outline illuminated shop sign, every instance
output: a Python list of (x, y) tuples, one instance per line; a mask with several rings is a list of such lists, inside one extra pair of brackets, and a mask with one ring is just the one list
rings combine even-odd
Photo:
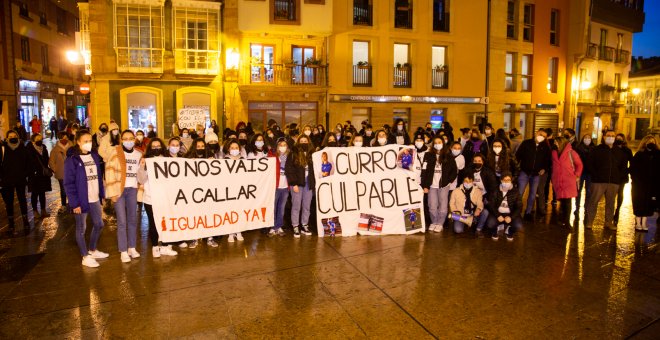
[(334, 102), (367, 102), (380, 103), (378, 102), (387, 103), (426, 103), (433, 104), (437, 103), (460, 104), (482, 104), (482, 97), (448, 97), (426, 96), (395, 96), (387, 95), (389, 96), (381, 95), (331, 95), (331, 100)]
[(39, 83), (38, 81), (24, 80), (19, 80), (19, 90), (22, 91), (39, 91)]

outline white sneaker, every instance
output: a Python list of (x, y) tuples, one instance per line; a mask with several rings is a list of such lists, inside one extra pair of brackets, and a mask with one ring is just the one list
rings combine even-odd
[(178, 245), (180, 249), (183, 249), (188, 248), (188, 244), (184, 241), (185, 242), (182, 242)]
[(193, 249), (197, 247), (198, 243), (198, 241), (197, 240), (193, 240), (189, 242), (188, 247), (191, 249)]
[(136, 250), (135, 248), (128, 248), (128, 254), (129, 254), (131, 258), (139, 258), (140, 256), (140, 255)]
[(99, 267), (99, 263), (90, 255), (86, 256), (84, 256), (82, 260), (82, 265), (85, 266), (93, 268)]
[(161, 254), (160, 248), (159, 246), (156, 246), (152, 247), (152, 256), (155, 258), (160, 258)]
[(439, 224), (437, 224), (434, 230), (434, 232), (439, 233), (443, 231), (443, 225)]
[(160, 254), (164, 256), (175, 256), (179, 253), (174, 250), (173, 250), (171, 245), (167, 245), (169, 246), (161, 246), (160, 249)]
[(278, 235), (278, 232), (273, 228), (271, 228), (268, 234), (269, 237), (272, 237)]
[(216, 248), (214, 247), (218, 247), (218, 245), (216, 241), (211, 237), (210, 236), (207, 240), (207, 245)]
[(230, 243), (234, 243), (235, 241), (235, 234), (229, 234), (228, 237), (228, 242)]
[(131, 261), (131, 257), (128, 254), (128, 252), (121, 252), (120, 254), (121, 260), (123, 263), (127, 263)]
[(244, 239), (241, 232), (239, 232), (235, 234), (237, 242), (238, 241), (244, 241)]
[(88, 251), (88, 253), (92, 258), (97, 259), (101, 259), (109, 257), (109, 254), (104, 252), (100, 251), (98, 249), (93, 251)]

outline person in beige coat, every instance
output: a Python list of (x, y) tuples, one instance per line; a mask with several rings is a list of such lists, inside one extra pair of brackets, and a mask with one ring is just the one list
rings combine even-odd
[(49, 158), (49, 166), (58, 182), (60, 190), (61, 206), (57, 213), (63, 213), (67, 211), (67, 199), (64, 187), (64, 164), (67, 157), (67, 151), (71, 145), (65, 132), (59, 132), (57, 137), (59, 141), (54, 145)]
[(451, 217), (454, 221), (454, 232), (458, 234), (463, 233), (472, 223), (475, 218), (479, 218), (484, 208), (483, 201), (483, 195), (480, 189), (476, 186), (474, 186), (474, 174), (470, 172), (465, 174), (462, 185), (458, 187), (452, 192), (449, 205), (450, 205)]
[[(99, 152), (105, 163), (105, 197), (113, 202), (117, 220), (117, 239), (122, 262), (130, 262), (132, 258), (137, 258), (141, 255), (136, 251), (137, 235), (137, 197), (138, 185), (137, 174), (142, 153), (134, 148), (136, 139), (133, 130), (124, 130), (120, 135), (119, 143), (111, 141), (110, 135), (103, 136), (100, 143)], [(111, 123), (110, 126), (111, 132), (117, 124)]]

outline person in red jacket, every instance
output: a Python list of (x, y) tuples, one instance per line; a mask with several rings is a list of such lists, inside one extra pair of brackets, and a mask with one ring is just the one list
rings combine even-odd
[(33, 117), (29, 124), (31, 129), (31, 134), (34, 134), (41, 133), (42, 124), (41, 120), (36, 116), (38, 115), (33, 115)]
[(583, 164), (579, 155), (572, 147), (568, 139), (564, 137), (556, 137), (552, 146), (552, 175), (551, 179), (554, 194), (556, 199), (560, 201), (561, 207), (559, 221), (561, 225), (570, 227), (570, 216), (572, 208), (572, 199), (577, 196), (578, 181), (583, 171)]

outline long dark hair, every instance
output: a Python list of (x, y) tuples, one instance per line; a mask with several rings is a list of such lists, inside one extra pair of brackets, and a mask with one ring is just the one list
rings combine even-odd
[[(311, 138), (305, 135), (300, 135), (296, 142), (293, 156), (295, 164), (300, 167), (304, 167), (308, 164), (312, 154), (314, 150), (312, 143)], [(301, 139), (307, 139), (307, 144), (300, 144)]]
[[(156, 137), (149, 140), (149, 142), (145, 151), (145, 158), (149, 158), (157, 156), (161, 156), (165, 154), (164, 150), (166, 150), (165, 144), (164, 143), (161, 139)], [(160, 150), (159, 152), (155, 152), (153, 148), (153, 144), (156, 142), (160, 143)]]
[(247, 146), (246, 147), (246, 152), (248, 155), (253, 153), (255, 154), (259, 152), (256, 147), (255, 143), (258, 139), (258, 137), (261, 137), (264, 144), (261, 151), (267, 155), (270, 149), (269, 144), (266, 139), (267, 137), (260, 133), (256, 133), (251, 137), (249, 142)]
[(185, 158), (198, 158), (197, 155), (197, 143), (201, 143), (200, 142), (204, 144), (204, 154), (203, 158), (207, 158), (211, 157), (211, 153), (204, 139), (202, 138), (199, 138), (195, 139), (190, 148), (185, 155)]
[[(507, 146), (506, 142), (498, 138), (493, 141), (493, 145), (491, 145), (491, 150), (495, 143), (500, 143), (502, 146), (502, 150), (499, 155), (495, 155), (495, 152), (489, 152), (485, 163), (492, 169), (498, 170), (502, 173), (507, 172), (511, 172), (510, 164), (511, 164), (510, 160), (511, 156), (509, 151), (509, 147)], [(500, 157), (496, 163), (496, 156)]]
[[(439, 136), (435, 136), (432, 141), (432, 151), (435, 155), (436, 153), (437, 163), (440, 164), (444, 161), (450, 147), (445, 144), (449, 144), (450, 143), (445, 143), (443, 138)], [(434, 145), (436, 144), (435, 141), (438, 140), (442, 142), (443, 146), (443, 148), (439, 151), (435, 149)]]

